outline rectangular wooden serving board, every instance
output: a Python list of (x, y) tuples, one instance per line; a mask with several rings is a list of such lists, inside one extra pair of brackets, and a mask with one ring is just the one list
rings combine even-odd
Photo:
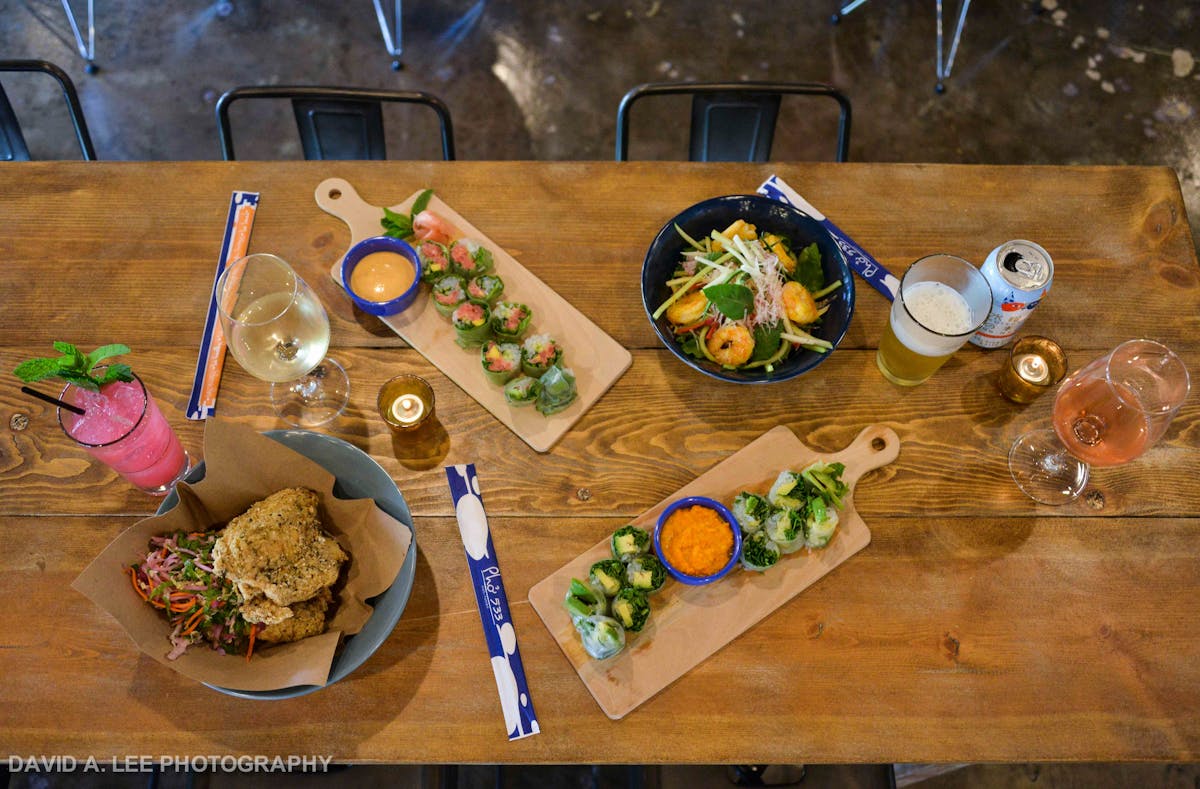
[[(533, 310), (529, 334), (550, 333), (564, 348), (564, 365), (575, 374), (578, 397), (567, 409), (547, 417), (532, 407), (512, 407), (503, 397), (503, 387), (490, 383), (483, 373), (479, 349), (463, 349), (455, 343), (455, 332), (449, 319), (441, 316), (432, 306), (428, 285), (423, 285), (415, 303), (399, 315), (379, 318), (534, 450), (546, 453), (629, 368), (633, 356), (589, 319), (434, 194), (428, 207), (456, 229), (456, 238), (473, 238), (493, 252), (494, 273), (504, 281), (504, 299), (525, 303)], [(380, 223), (384, 209), (366, 204), (346, 180), (330, 177), (317, 186), (315, 197), (319, 207), (344, 221), (350, 227), (352, 244), (383, 233)], [(420, 190), (390, 209), (407, 215)], [(341, 260), (331, 270), (332, 278), (345, 288), (341, 278)]]
[(787, 426), (777, 426), (630, 522), (652, 533), (660, 513), (673, 501), (686, 496), (704, 495), (728, 505), (742, 489), (765, 494), (781, 470), (800, 470), (815, 461), (842, 462), (846, 467), (843, 477), (849, 488), (834, 537), (825, 549), (782, 556), (778, 564), (762, 574), (736, 568), (723, 579), (705, 586), (689, 586), (670, 578), (662, 590), (650, 598), (652, 613), (644, 631), (628, 634), (627, 647), (616, 656), (599, 662), (587, 655), (562, 603), (571, 578), (585, 579), (593, 562), (612, 556), (607, 538), (529, 589), (530, 602), (600, 707), (612, 719), (619, 719), (662, 690), (870, 543), (871, 534), (854, 507), (854, 487), (863, 474), (893, 461), (899, 454), (899, 438), (893, 430), (876, 424), (863, 430), (846, 449), (828, 456), (808, 449)]

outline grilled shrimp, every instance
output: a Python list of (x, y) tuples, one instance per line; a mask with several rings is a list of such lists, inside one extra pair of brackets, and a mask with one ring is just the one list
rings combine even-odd
[(783, 285), (782, 294), (783, 303), (787, 316), (796, 325), (807, 325), (815, 322), (820, 316), (817, 304), (809, 291), (799, 283), (792, 280)]
[(720, 364), (732, 367), (740, 366), (748, 362), (753, 352), (755, 343), (752, 334), (746, 327), (736, 324), (730, 324), (718, 328), (707, 337), (706, 344), (710, 355)]
[(708, 299), (701, 290), (682, 296), (667, 308), (666, 315), (668, 321), (678, 326), (683, 326), (697, 322), (702, 318), (708, 306)]

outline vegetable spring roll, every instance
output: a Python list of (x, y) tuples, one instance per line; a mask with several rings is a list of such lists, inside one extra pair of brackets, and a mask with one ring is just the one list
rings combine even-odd
[(449, 317), (457, 307), (467, 300), (462, 278), (447, 274), (433, 283), (431, 297), (435, 308), (442, 316)]
[(541, 384), (538, 380), (522, 375), (510, 381), (505, 385), (504, 392), (505, 399), (510, 405), (519, 406), (525, 406), (536, 402), (541, 390)]
[(619, 590), (610, 604), (612, 617), (621, 623), (625, 630), (636, 632), (642, 630), (650, 615), (651, 610), (646, 593), (628, 586)]
[(780, 557), (780, 549), (767, 535), (762, 529), (748, 535), (743, 541), (741, 563), (744, 569), (761, 572), (776, 564)]
[(629, 586), (647, 593), (653, 593), (661, 589), (666, 579), (666, 570), (658, 558), (652, 554), (646, 554), (634, 558), (627, 564), (626, 575)]
[(610, 542), (611, 551), (614, 558), (627, 562), (638, 556), (647, 552), (649, 548), (651, 540), (649, 533), (642, 529), (633, 525), (627, 525), (620, 528), (613, 533)]
[(532, 312), (529, 307), (521, 303), (503, 301), (496, 303), (492, 311), (492, 327), (495, 335), (499, 340), (512, 342), (519, 341), (526, 331), (532, 318)]
[(417, 248), (417, 252), (422, 268), (422, 279), (432, 284), (451, 273), (451, 265), (448, 249), (442, 244), (432, 240), (427, 240), (420, 243)]
[(522, 345), (522, 369), (525, 374), (539, 379), (554, 365), (561, 364), (562, 354), (561, 346), (548, 334), (537, 334), (527, 338)]
[(577, 395), (574, 373), (569, 369), (551, 366), (547, 372), (538, 379), (541, 385), (541, 389), (536, 406), (538, 411), (545, 415), (550, 415), (566, 409), (575, 399)]
[(469, 299), (493, 305), (498, 301), (504, 290), (503, 281), (497, 276), (490, 274), (484, 274), (472, 278), (467, 285), (467, 293)]
[(583, 647), (591, 657), (602, 660), (617, 654), (625, 647), (625, 631), (620, 622), (607, 616), (590, 616), (576, 621), (576, 628), (580, 635)]
[(520, 353), (520, 347), (513, 343), (499, 343), (494, 340), (489, 340), (483, 344), (481, 355), (481, 362), (486, 376), (493, 384), (502, 385), (521, 374)]
[(564, 599), (564, 606), (572, 618), (573, 623), (577, 624), (579, 619), (594, 615), (605, 615), (608, 611), (608, 605), (607, 598), (599, 587), (594, 584), (582, 582), (578, 579), (573, 578)]
[(600, 587), (609, 598), (614, 597), (626, 584), (626, 568), (623, 562), (617, 559), (604, 559), (593, 564), (589, 571), (589, 580)]
[(478, 347), (490, 338), (491, 330), (489, 319), (490, 315), (487, 305), (469, 301), (464, 301), (452, 312), (451, 321), (457, 335), (456, 343), (465, 348)]
[(473, 239), (460, 239), (452, 244), (449, 250), (449, 255), (455, 272), (467, 279), (490, 272), (493, 267), (493, 257), (491, 251)]
[(761, 528), (762, 524), (770, 514), (773, 509), (766, 498), (743, 490), (734, 500), (731, 511), (744, 533), (752, 533)]
[(789, 554), (805, 546), (805, 524), (803, 514), (796, 510), (788, 509), (781, 509), (772, 513), (763, 524), (763, 531), (769, 539), (774, 542), (782, 553)]

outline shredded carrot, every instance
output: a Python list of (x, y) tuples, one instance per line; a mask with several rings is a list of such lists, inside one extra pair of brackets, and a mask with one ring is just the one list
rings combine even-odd
[(145, 601), (149, 601), (148, 594), (142, 589), (137, 576), (136, 568), (130, 567), (127, 569), (130, 576), (132, 585), (136, 593)]
[(194, 632), (201, 622), (204, 614), (203, 608), (202, 610), (197, 611), (185, 622), (185, 626), (182, 632), (183, 635), (189, 635)]
[(258, 624), (252, 624), (250, 628), (246, 658), (247, 662), (249, 662), (254, 649), (258, 628)]

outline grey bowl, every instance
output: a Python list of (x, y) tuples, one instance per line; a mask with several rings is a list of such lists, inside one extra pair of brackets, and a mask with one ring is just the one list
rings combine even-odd
[[(291, 429), (263, 431), (264, 435), (316, 462), (335, 477), (334, 496), (344, 499), (371, 498), (386, 513), (413, 529), (412, 518), (404, 498), (387, 472), (369, 456), (354, 446), (338, 438), (314, 432)], [(411, 545), (396, 579), (386, 591), (373, 600), (374, 611), (362, 629), (357, 634), (347, 637), (333, 661), (326, 687), (344, 678), (366, 661), (388, 637), (398, 622), (406, 606), (414, 583), (417, 545), (414, 529)], [(249, 691), (207, 685), (215, 690), (240, 698), (269, 700), (291, 698), (308, 694), (325, 687), (318, 685), (300, 685), (268, 691)], [(155, 514), (162, 514), (177, 505), (179, 495), (172, 489)], [(205, 467), (202, 461), (189, 475), (186, 481), (193, 484), (204, 478)]]

